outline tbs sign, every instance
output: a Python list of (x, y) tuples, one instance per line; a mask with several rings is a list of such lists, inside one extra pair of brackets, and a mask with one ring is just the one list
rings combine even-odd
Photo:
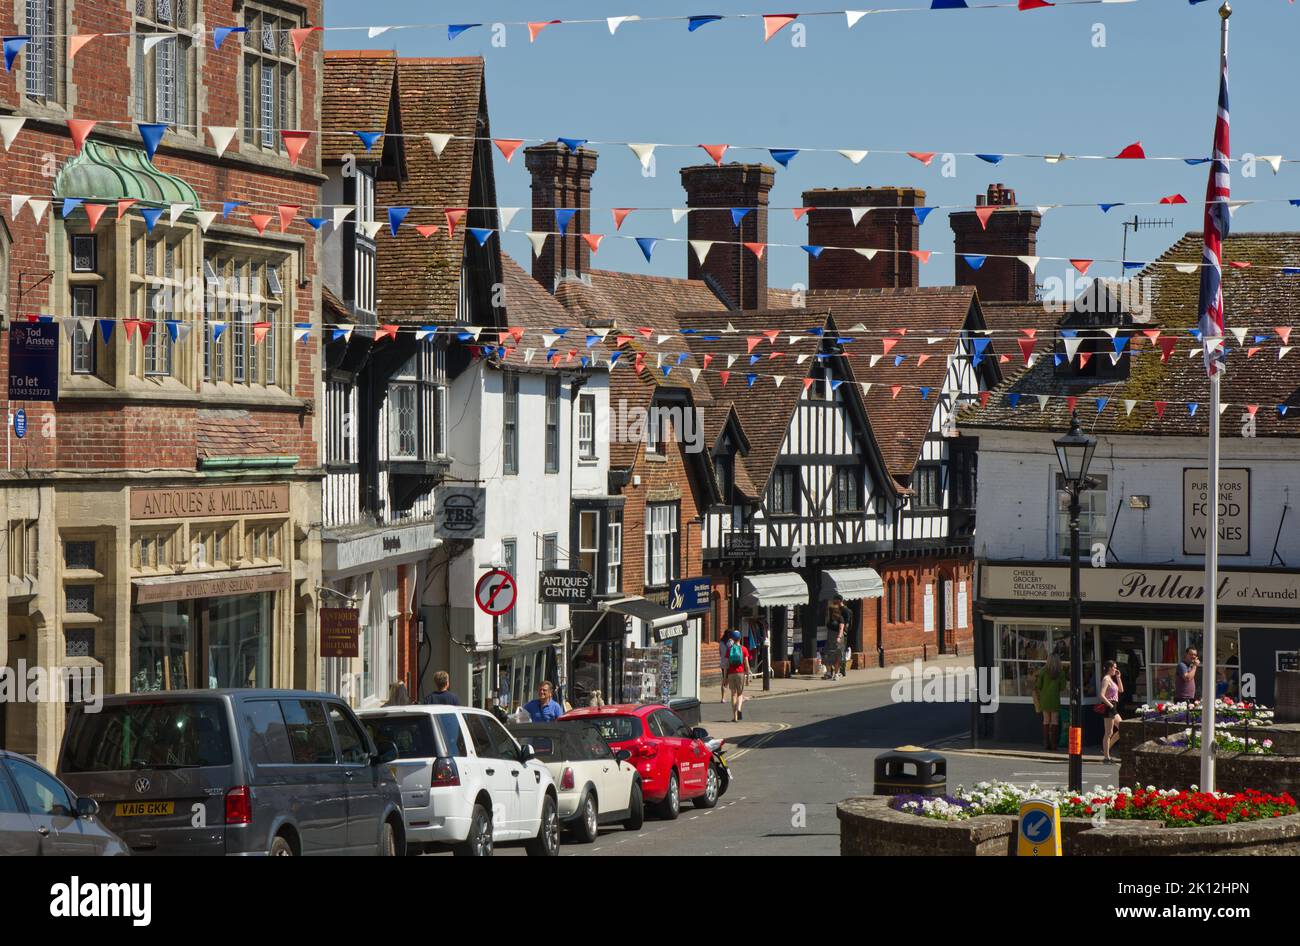
[(445, 487), (435, 490), (435, 535), (441, 539), (479, 539), (485, 536), (486, 489), (481, 487)]

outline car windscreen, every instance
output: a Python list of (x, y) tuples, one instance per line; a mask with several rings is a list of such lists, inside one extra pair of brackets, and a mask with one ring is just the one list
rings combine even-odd
[(600, 716), (585, 716), (581, 717), (583, 723), (594, 726), (607, 743), (627, 741), (639, 738), (643, 735), (643, 726), (639, 717), (622, 715)]
[(73, 717), (63, 751), (61, 771), (67, 773), (229, 766), (232, 762), (231, 740), (224, 703), (211, 699), (188, 700), (144, 700), (106, 705), (97, 713), (78, 712)]
[(403, 713), (386, 716), (365, 715), (361, 717), (361, 721), (368, 731), (376, 746), (381, 747), (390, 742), (396, 746), (400, 759), (423, 758), (433, 758), (442, 755), (438, 748), (432, 723), (428, 715), (421, 713)]

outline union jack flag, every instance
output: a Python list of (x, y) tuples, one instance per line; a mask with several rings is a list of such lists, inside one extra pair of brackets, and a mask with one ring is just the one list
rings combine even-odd
[(1222, 286), (1222, 246), (1229, 233), (1230, 213), (1228, 202), (1230, 196), (1228, 63), (1225, 43), (1221, 58), (1221, 77), (1212, 156), (1205, 199), (1203, 262), (1199, 294), (1199, 328), (1205, 349), (1206, 374), (1213, 376), (1227, 365), (1223, 346), (1224, 328), (1224, 304)]

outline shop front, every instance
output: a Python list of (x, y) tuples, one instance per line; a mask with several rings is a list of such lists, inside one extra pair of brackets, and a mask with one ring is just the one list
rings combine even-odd
[(744, 575), (739, 582), (740, 627), (746, 646), (756, 653), (766, 650), (771, 656), (774, 670), (778, 671), (783, 663), (792, 663), (797, 670), (802, 652), (803, 613), (809, 602), (808, 584), (797, 572), (770, 572)]
[[(1084, 725), (1086, 739), (1100, 732), (1099, 716), (1089, 708), (1097, 703), (1097, 684), (1106, 661), (1116, 660), (1124, 686), (1123, 704), (1130, 708), (1176, 698), (1175, 671), (1188, 647), (1195, 648), (1203, 658), (1203, 571), (1155, 566), (1081, 569)], [(1035, 677), (1052, 654), (1060, 658), (1070, 680), (1069, 567), (1062, 564), (981, 563), (978, 581), (976, 660), (979, 667), (995, 669), (1000, 704), (987, 735), (999, 740), (1020, 741), (1035, 738), (1042, 730), (1032, 706)], [(1252, 699), (1269, 706), (1274, 703), (1274, 674), (1300, 651), (1300, 572), (1281, 569), (1254, 571), (1220, 567), (1215, 696)], [(1203, 697), (1203, 681), (1197, 678), (1196, 697)]]

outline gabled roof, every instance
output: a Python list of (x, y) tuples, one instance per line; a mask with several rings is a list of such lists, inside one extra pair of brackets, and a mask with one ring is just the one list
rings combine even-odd
[[(1162, 361), (1158, 347), (1139, 334), (1130, 341), (1130, 378), (1119, 382), (1058, 376), (1051, 356), (1038, 358), (1031, 369), (1003, 383), (993, 392), (985, 409), (972, 405), (962, 412), (963, 428), (1001, 428), (1063, 432), (1069, 428), (1067, 396), (1077, 396), (1081, 425), (1092, 433), (1197, 436), (1207, 435), (1209, 384), (1201, 355), (1187, 356), (1200, 345), (1187, 331), (1198, 324), (1199, 272), (1180, 273), (1168, 264), (1144, 268), (1138, 279), (1149, 280), (1151, 321), (1142, 328), (1157, 328), (1166, 336), (1175, 335), (1180, 339), (1168, 362)], [(1252, 334), (1271, 334), (1274, 327), (1293, 324), (1300, 307), (1300, 278), (1266, 266), (1300, 266), (1300, 233), (1242, 233), (1228, 236), (1223, 249), (1224, 259), (1250, 261), (1252, 269), (1224, 269), (1223, 284), (1227, 327), (1249, 327)], [(1279, 359), (1275, 339), (1252, 359), (1229, 335), (1227, 366), (1221, 382), (1221, 401), (1234, 407), (1223, 415), (1235, 423), (1246, 405), (1257, 404), (1256, 436), (1300, 437), (1300, 359), (1292, 355)], [(1161, 255), (1160, 262), (1200, 263), (1203, 236), (1196, 232), (1187, 234)], [(1046, 409), (1040, 412), (1035, 395), (1052, 395)], [(1169, 401), (1162, 418), (1156, 414), (1152, 401)], [(1125, 412), (1124, 399), (1138, 400), (1131, 415)], [(1018, 408), (1011, 407), (1008, 394), (1022, 395)], [(1098, 415), (1095, 398), (1110, 399)], [(1199, 403), (1194, 416), (1185, 405), (1190, 400)], [(1276, 408), (1281, 404), (1290, 408), (1284, 417)]]
[[(963, 328), (981, 327), (974, 288), (966, 286), (891, 289), (814, 291), (808, 293), (809, 306), (828, 306), (841, 330), (851, 332), (861, 324), (868, 333), (843, 346), (855, 380), (873, 385), (864, 400), (884, 460), (891, 475), (907, 483), (929, 434), (946, 378), (949, 356), (953, 354)], [(887, 337), (895, 341), (886, 355), (883, 339)], [(932, 389), (924, 399), (918, 388)], [(902, 386), (896, 397), (891, 387)], [(928, 338), (942, 338), (931, 345)], [(906, 360), (895, 366), (897, 356)], [(899, 329), (907, 330), (905, 335), (896, 334)], [(872, 356), (880, 356), (872, 366)]]
[[(497, 254), (497, 239), (492, 237), (484, 248), (466, 234), (467, 226), (496, 226), (496, 222), (474, 223), (475, 211), (456, 228), (454, 239), (449, 239), (444, 209), (472, 207), (471, 193), (477, 173), (485, 207), (496, 203), (485, 139), (490, 136), (484, 86), (484, 63), (482, 58), (398, 58), (397, 80), (404, 133), (409, 136), (411, 156), (406, 182), (378, 181), (375, 200), (378, 206), (408, 206), (412, 208), (396, 236), (386, 240), (377, 258), (378, 316), (387, 321), (449, 322), (455, 315), (466, 251)], [(438, 159), (422, 136), (429, 132), (455, 135)], [(414, 229), (417, 224), (438, 225), (439, 232), (426, 239)]]
[(327, 50), (324, 55), (323, 82), (321, 101), (321, 163), (340, 161), (348, 154), (377, 161), (387, 144), (387, 137), (381, 137), (368, 152), (353, 132), (380, 132), (389, 130), (391, 101), (397, 77), (397, 57), (394, 52), (379, 50)]
[[(586, 348), (585, 337), (579, 338), (576, 331), (565, 335), (563, 343), (557, 342), (554, 348), (562, 353), (558, 358), (548, 359), (541, 335), (557, 328), (572, 328), (573, 316), (507, 253), (501, 253), (503, 297), (506, 321), (509, 327), (523, 330), (524, 334), (518, 341), (506, 334), (488, 333), (499, 339), (508, 352), (505, 358), (496, 357), (496, 362), (514, 368), (541, 371), (565, 368), (573, 370), (580, 366), (576, 361), (582, 353), (602, 365), (607, 364), (609, 352), (613, 350), (612, 340)], [(573, 359), (567, 358), (570, 350), (577, 351)], [(531, 349), (534, 354), (530, 359), (526, 353)]]

